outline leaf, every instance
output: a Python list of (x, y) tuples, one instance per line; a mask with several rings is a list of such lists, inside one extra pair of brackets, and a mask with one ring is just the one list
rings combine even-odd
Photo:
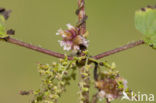
[(149, 6), (151, 7), (143, 8), (135, 13), (135, 23), (136, 29), (140, 31), (145, 37), (145, 42), (150, 45), (154, 47), (155, 49), (156, 47), (156, 8)]
[(5, 20), (4, 16), (0, 15), (0, 38), (5, 38), (9, 36), (6, 34), (5, 25)]

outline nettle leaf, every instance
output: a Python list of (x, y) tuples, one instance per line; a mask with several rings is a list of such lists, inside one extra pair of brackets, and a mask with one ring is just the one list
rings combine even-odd
[(5, 38), (9, 36), (6, 34), (5, 23), (5, 19), (3, 15), (0, 15), (0, 38)]
[(135, 13), (135, 23), (136, 29), (140, 31), (145, 37), (145, 42), (154, 48), (156, 48), (156, 8), (154, 7), (148, 6), (150, 7), (144, 8), (143, 8)]

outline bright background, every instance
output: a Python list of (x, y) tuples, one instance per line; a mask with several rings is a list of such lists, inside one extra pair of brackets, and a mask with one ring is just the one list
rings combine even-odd
[[(16, 30), (15, 38), (37, 45), (41, 45), (42, 47), (59, 52), (63, 52), (59, 45), (57, 41), (59, 37), (55, 35), (56, 31), (61, 27), (65, 28), (65, 24), (70, 23), (74, 25), (77, 21), (77, 17), (74, 13), (77, 7), (77, 0), (0, 0), (0, 6), (12, 10), (11, 18), (8, 20), (7, 25), (8, 28), (12, 28)], [(155, 0), (86, 0), (86, 11), (89, 18), (87, 22), (87, 28), (90, 33), (89, 37), (90, 41), (89, 49), (91, 54), (95, 55), (95, 54), (115, 48), (132, 41), (137, 40), (142, 38), (142, 35), (135, 29), (134, 24), (134, 15), (135, 11), (139, 9), (148, 5), (154, 5), (156, 4)], [(6, 43), (1, 42), (0, 45), (0, 103), (29, 103), (32, 97), (28, 96), (21, 96), (18, 94), (20, 90), (38, 89), (40, 85), (40, 80), (39, 75), (37, 71), (37, 63), (50, 63), (56, 60), (55, 58), (14, 45)], [(147, 46), (144, 45), (104, 58), (103, 60), (107, 60), (110, 62), (116, 62), (118, 69), (123, 77), (127, 78), (129, 85), (134, 91), (149, 94), (156, 94), (156, 84), (155, 80), (156, 76), (156, 51)], [(78, 103), (78, 97), (77, 90), (78, 92), (77, 82), (73, 82), (73, 83), (67, 90), (68, 92), (64, 93), (62, 98), (58, 103)], [(111, 103), (131, 103), (133, 102), (122, 101), (118, 100)]]

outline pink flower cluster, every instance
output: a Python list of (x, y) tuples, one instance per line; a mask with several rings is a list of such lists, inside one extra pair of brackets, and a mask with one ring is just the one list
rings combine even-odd
[(83, 36), (79, 34), (79, 32), (78, 28), (75, 27), (69, 24), (67, 24), (67, 28), (69, 29), (65, 30), (59, 29), (57, 33), (55, 34), (57, 35), (61, 35), (63, 39), (64, 40), (58, 40), (58, 42), (59, 42), (61, 47), (63, 47), (63, 49), (68, 51), (71, 50), (76, 50), (76, 51), (80, 50), (80, 45), (82, 45), (86, 47), (87, 49), (88, 45), (88, 40)]

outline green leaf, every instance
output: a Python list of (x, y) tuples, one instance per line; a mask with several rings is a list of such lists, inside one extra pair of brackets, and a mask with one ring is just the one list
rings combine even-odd
[(145, 37), (145, 42), (150, 45), (152, 45), (155, 49), (156, 47), (156, 8), (155, 8), (149, 7), (151, 8), (143, 8), (135, 13), (135, 23), (136, 29), (140, 31)]
[(5, 25), (5, 20), (4, 16), (0, 15), (0, 38), (5, 38), (9, 36), (6, 34)]

